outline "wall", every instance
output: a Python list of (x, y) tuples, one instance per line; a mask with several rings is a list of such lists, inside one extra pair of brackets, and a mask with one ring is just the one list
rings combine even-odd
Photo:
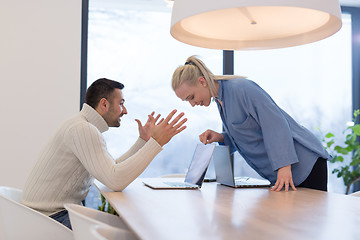
[(80, 106), (80, 58), (81, 36), (81, 0), (63, 0), (59, 1), (51, 0), (0, 0), (0, 108), (1, 112), (0, 123), (0, 185), (22, 188), (41, 148), (62, 122), (79, 111)]

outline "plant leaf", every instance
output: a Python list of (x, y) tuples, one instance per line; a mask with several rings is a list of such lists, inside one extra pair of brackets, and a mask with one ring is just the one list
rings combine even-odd
[(359, 136), (360, 136), (360, 125), (358, 124), (357, 124), (352, 127), (351, 128), (356, 135)]
[(329, 138), (334, 137), (334, 134), (333, 134), (329, 132), (329, 134), (328, 132), (325, 136), (325, 138)]

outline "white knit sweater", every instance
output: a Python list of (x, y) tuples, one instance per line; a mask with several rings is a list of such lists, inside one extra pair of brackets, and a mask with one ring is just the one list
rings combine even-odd
[(142, 173), (152, 160), (162, 149), (160, 145), (151, 137), (147, 142), (139, 138), (135, 143), (127, 152), (118, 159), (114, 160), (107, 150), (105, 141), (101, 133), (108, 131), (108, 126), (104, 119), (89, 105), (84, 104), (83, 108), (78, 115), (64, 123), (43, 149), (37, 161), (28, 178), (24, 188), (22, 202), (26, 205), (43, 213), (49, 215), (63, 209), (64, 203), (71, 203), (80, 204), (85, 198), (94, 179), (95, 178), (114, 191), (121, 191), (125, 188), (136, 178)]

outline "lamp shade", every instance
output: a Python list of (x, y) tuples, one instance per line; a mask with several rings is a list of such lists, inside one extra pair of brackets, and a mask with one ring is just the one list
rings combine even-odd
[(176, 39), (182, 42), (195, 46), (214, 49), (233, 50), (245, 50), (270, 49), (288, 47), (310, 43), (326, 38), (337, 32), (342, 26), (340, 5), (338, 0), (175, 0), (172, 12), (171, 27), (170, 33)]

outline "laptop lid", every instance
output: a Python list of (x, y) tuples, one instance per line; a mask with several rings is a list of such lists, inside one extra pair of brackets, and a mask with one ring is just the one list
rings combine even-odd
[(147, 179), (142, 182), (147, 186), (156, 189), (170, 189), (197, 188), (201, 187), (203, 182), (215, 148), (215, 144), (210, 144), (206, 145), (202, 144), (197, 144), (191, 161), (184, 181), (182, 183), (178, 180), (159, 178)]
[(215, 168), (216, 177), (216, 181), (224, 185), (235, 187), (235, 186), (232, 163), (230, 156), (230, 151), (229, 146), (220, 145), (215, 148), (213, 156), (213, 160)]
[(203, 182), (209, 165), (216, 145), (214, 144), (197, 144), (192, 160), (189, 167), (185, 178), (185, 182), (194, 184), (200, 186), (201, 186)]
[(240, 177), (234, 178), (233, 163), (230, 156), (230, 150), (228, 146), (216, 146), (213, 156), (214, 166), (215, 164), (216, 180), (217, 182), (224, 185), (238, 188), (245, 187), (261, 187), (270, 186), (270, 182), (268, 180), (249, 177)]

